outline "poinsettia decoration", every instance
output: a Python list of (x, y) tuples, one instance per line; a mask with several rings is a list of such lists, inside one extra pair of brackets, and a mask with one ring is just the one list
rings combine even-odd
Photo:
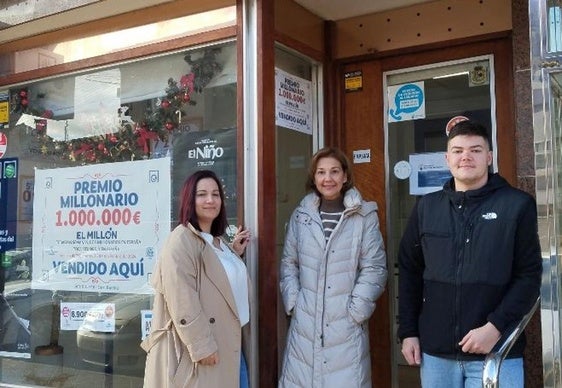
[(170, 135), (182, 131), (181, 118), (186, 116), (188, 107), (196, 104), (192, 94), (202, 92), (204, 87), (222, 70), (222, 66), (215, 60), (221, 48), (212, 48), (207, 50), (198, 59), (193, 59), (190, 53), (183, 58), (189, 66), (189, 71), (179, 77), (179, 81), (173, 78), (169, 78), (162, 97), (158, 98), (154, 108), (148, 107), (144, 113), (144, 119), (135, 122), (127, 114), (129, 106), (122, 106), (119, 110), (119, 125), (113, 132), (67, 141), (56, 141), (47, 135), (48, 120), (53, 118), (53, 111), (43, 108), (46, 96), (42, 94), (33, 95), (32, 90), (25, 86), (11, 93), (12, 117), (25, 114), (33, 118), (24, 120), (38, 143), (42, 154), (47, 155), (58, 155), (63, 159), (83, 163), (96, 163), (144, 159), (150, 157), (152, 140), (168, 141)]

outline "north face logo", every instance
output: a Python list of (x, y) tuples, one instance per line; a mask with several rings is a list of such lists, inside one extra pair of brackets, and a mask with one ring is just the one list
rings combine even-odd
[(482, 218), (486, 219), (487, 220), (497, 219), (498, 216), (497, 215), (495, 212), (489, 212), (485, 214), (482, 214)]

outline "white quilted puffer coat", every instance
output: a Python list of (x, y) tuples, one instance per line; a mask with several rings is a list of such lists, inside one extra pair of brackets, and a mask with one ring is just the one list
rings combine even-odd
[(326, 243), (319, 212), (320, 198), (314, 192), (305, 196), (290, 218), (280, 269), (280, 286), (286, 313), (292, 316), (288, 334), (279, 387), (286, 388), (350, 388), (371, 386), (368, 321), (375, 308), (375, 302), (382, 293), (387, 280), (386, 257), (383, 240), (380, 232), (376, 203), (363, 201), (358, 191), (354, 187), (345, 193), (344, 202), (345, 212), (330, 238)]

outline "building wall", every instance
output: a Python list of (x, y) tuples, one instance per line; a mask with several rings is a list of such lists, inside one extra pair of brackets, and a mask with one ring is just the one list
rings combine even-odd
[(298, 4), (291, 0), (275, 0), (275, 31), (278, 39), (285, 42), (289, 41), (294, 45), (298, 47), (307, 46), (308, 50), (312, 50), (320, 53), (324, 53), (324, 35), (325, 25), (324, 20), (310, 12)]

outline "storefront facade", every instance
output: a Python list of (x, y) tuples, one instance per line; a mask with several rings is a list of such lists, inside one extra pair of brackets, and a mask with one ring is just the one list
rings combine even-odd
[[(313, 152), (326, 144), (341, 147), (352, 160), (358, 188), (366, 198), (377, 201), (388, 254), (390, 281), (370, 323), (373, 384), (378, 387), (415, 386), (417, 370), (403, 364), (395, 334), (397, 303), (395, 256), (402, 228), (416, 196), (435, 188), (414, 180), (399, 167), (414, 169), (429, 162), (440, 168), (439, 154), (444, 148), (447, 122), (456, 115), (473, 117), (489, 126), (494, 145), (494, 167), (513, 184), (535, 195), (534, 143), (529, 38), (529, 3), (524, 1), (426, 1), (344, 19), (321, 17), (324, 9), (291, 0), (144, 1), (135, 4), (109, 1), (77, 1), (75, 9), (35, 11), (35, 20), (14, 22), (0, 32), (0, 162), (2, 166), (0, 206), (0, 246), (5, 298), (3, 305), (4, 333), (0, 353), (1, 382), (25, 386), (141, 386), (145, 355), (138, 345), (150, 327), (151, 289), (146, 286), (161, 243), (177, 220), (177, 193), (187, 174), (200, 168), (212, 169), (223, 179), (230, 226), (244, 225), (254, 232), (245, 257), (253, 280), (251, 376), (257, 387), (276, 387), (287, 327), (278, 292), (278, 264), (288, 217), (303, 196), (307, 166)], [(527, 386), (543, 386), (540, 318), (538, 313), (528, 327)], [(406, 101), (405, 91), (420, 93)]]

